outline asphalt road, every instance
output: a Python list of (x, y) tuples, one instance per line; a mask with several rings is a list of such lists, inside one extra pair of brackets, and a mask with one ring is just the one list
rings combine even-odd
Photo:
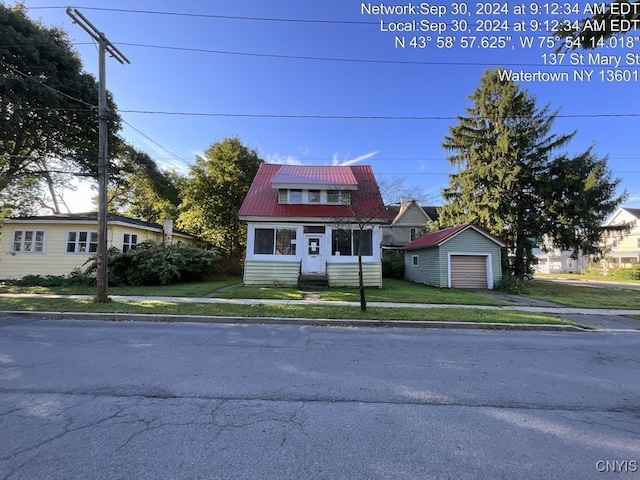
[(562, 333), (351, 328), (292, 326), (120, 323), (92, 321), (43, 321), (0, 318), (0, 479), (396, 479), (640, 478), (640, 335), (632, 333)]

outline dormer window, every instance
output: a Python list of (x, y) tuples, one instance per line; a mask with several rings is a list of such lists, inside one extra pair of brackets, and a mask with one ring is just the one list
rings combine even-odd
[(308, 204), (351, 205), (351, 190), (313, 190), (291, 189), (278, 189), (278, 204)]
[(309, 203), (312, 204), (317, 204), (321, 203), (321, 191), (319, 190), (309, 190), (308, 195)]
[(327, 204), (336, 204), (351, 205), (351, 191), (347, 190), (328, 190), (327, 193)]
[(302, 200), (302, 190), (296, 190), (289, 190), (289, 202), (287, 203), (294, 204), (299, 204), (303, 203)]

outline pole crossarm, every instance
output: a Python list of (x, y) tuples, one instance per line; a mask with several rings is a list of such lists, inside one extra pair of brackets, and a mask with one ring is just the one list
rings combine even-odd
[(103, 32), (100, 32), (77, 8), (67, 7), (66, 10), (67, 15), (71, 17), (73, 21), (86, 31), (96, 42), (104, 41), (105, 50), (115, 59), (122, 64), (130, 64), (130, 62), (126, 56), (110, 41), (106, 37)]

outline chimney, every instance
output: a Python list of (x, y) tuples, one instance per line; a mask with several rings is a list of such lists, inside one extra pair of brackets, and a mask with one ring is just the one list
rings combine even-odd
[(171, 219), (164, 219), (163, 222), (163, 243), (170, 245), (172, 244), (173, 230), (173, 220)]

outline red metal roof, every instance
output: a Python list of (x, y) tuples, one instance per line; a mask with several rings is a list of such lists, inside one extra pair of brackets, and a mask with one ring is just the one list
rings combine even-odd
[(495, 242), (501, 246), (506, 246), (506, 244), (501, 240), (480, 227), (471, 223), (467, 223), (467, 224), (456, 226), (433, 232), (424, 234), (413, 241), (404, 246), (401, 250), (413, 250), (438, 246), (444, 243), (459, 233), (467, 229), (471, 228)]
[(313, 185), (338, 186), (357, 186), (357, 182), (350, 168), (338, 166), (313, 166), (291, 165), (283, 165), (270, 182), (275, 185), (282, 184)]
[[(388, 215), (384, 206), (374, 174), (370, 166), (365, 165), (325, 167), (329, 169), (325, 175), (329, 175), (333, 180), (353, 178), (358, 188), (351, 193), (352, 203), (351, 207), (344, 205), (320, 205), (278, 204), (278, 189), (272, 186), (272, 182), (281, 169), (285, 168), (285, 172), (290, 171), (286, 166), (266, 163), (261, 165), (238, 213), (239, 217), (266, 217), (275, 218), (279, 217), (314, 218), (354, 218), (358, 216), (362, 218), (369, 217), (387, 221)], [(295, 175), (303, 177), (308, 173), (311, 179), (317, 174), (319, 166), (296, 166)]]

